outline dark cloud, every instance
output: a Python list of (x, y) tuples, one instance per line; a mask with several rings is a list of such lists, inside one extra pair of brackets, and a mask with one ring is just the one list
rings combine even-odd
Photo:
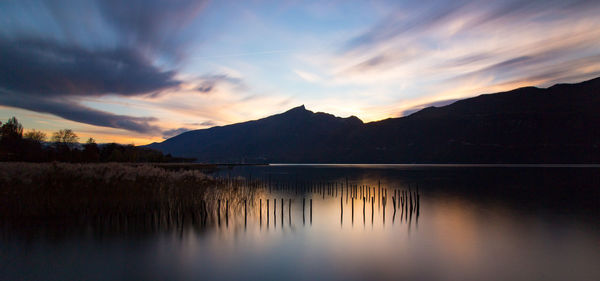
[(164, 139), (167, 139), (178, 135), (191, 130), (192, 129), (181, 127), (183, 128), (172, 129), (163, 131), (162, 134)]
[(0, 104), (45, 113), (49, 113), (63, 118), (69, 120), (93, 125), (123, 129), (141, 133), (152, 134), (160, 133), (160, 128), (150, 124), (157, 118), (149, 117), (135, 117), (115, 114), (90, 108), (69, 100), (70, 99), (37, 97), (23, 97), (23, 95), (4, 91), (0, 91)]
[[(193, 129), (188, 128), (184, 127), (181, 127), (181, 128), (166, 130), (162, 132), (163, 138), (167, 139), (168, 138), (181, 134), (188, 131), (195, 130)], [(209, 120), (207, 121), (196, 123), (187, 123), (186, 125), (192, 126), (211, 127), (216, 125), (216, 123), (212, 121)]]
[(461, 99), (448, 99), (446, 100), (441, 100), (429, 103), (423, 104), (404, 110), (401, 114), (401, 116), (407, 116), (412, 114), (423, 109), (430, 107), (440, 107), (448, 105), (460, 100)]
[(154, 118), (119, 115), (79, 105), (78, 100), (83, 97), (98, 96), (110, 94), (126, 96), (141, 95), (158, 91), (180, 84), (173, 77), (173, 72), (160, 70), (138, 55), (134, 50), (122, 49), (91, 51), (73, 46), (62, 46), (55, 42), (36, 40), (23, 40), (14, 42), (0, 41), (0, 80), (0, 89), (2, 93), (0, 104), (57, 115), (65, 119), (92, 125), (124, 129), (142, 133), (154, 133), (159, 132), (158, 128), (150, 124)]
[(181, 58), (182, 47), (193, 37), (185, 37), (179, 36), (178, 32), (186, 25), (195, 20), (205, 5), (207, 1), (199, 0), (131, 0), (125, 2), (120, 0), (99, 0), (98, 3), (102, 15), (106, 20), (106, 22), (112, 25), (114, 29), (119, 31), (120, 40), (124, 42), (132, 43), (137, 47), (143, 49), (147, 49), (154, 52), (158, 52), (171, 58)]
[(62, 96), (96, 96), (110, 94), (127, 96), (144, 94), (175, 86), (180, 83), (173, 78), (174, 73), (170, 71), (163, 71), (154, 66), (146, 59), (142, 57), (133, 49), (121, 48), (106, 50), (88, 50), (75, 46), (64, 46), (56, 42), (37, 40), (21, 40), (9, 42), (5, 40), (0, 40), (0, 87), (11, 91), (33, 96), (53, 97)]
[(205, 1), (179, 0), (137, 0), (127, 1), (105, 0), (58, 0), (54, 1), (11, 1), (0, 3), (0, 15), (6, 24), (0, 34), (0, 104), (4, 105), (53, 114), (72, 121), (145, 133), (161, 134), (161, 129), (151, 124), (157, 119), (150, 117), (137, 117), (115, 114), (90, 108), (81, 104), (82, 98), (108, 95), (131, 96), (145, 95), (155, 96), (164, 90), (177, 87), (181, 82), (176, 79), (174, 71), (164, 69), (169, 65), (175, 65), (182, 55), (191, 36), (180, 36), (185, 26), (196, 19), (201, 11)]

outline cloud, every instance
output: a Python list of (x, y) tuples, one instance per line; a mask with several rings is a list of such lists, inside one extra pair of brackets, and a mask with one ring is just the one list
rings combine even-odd
[(173, 78), (174, 72), (161, 70), (139, 55), (134, 49), (124, 48), (89, 51), (76, 46), (64, 46), (56, 42), (37, 40), (17, 40), (9, 42), (5, 40), (0, 40), (0, 56), (4, 59), (0, 60), (0, 87), (15, 92), (30, 96), (54, 97), (77, 96), (97, 96), (109, 94), (126, 96), (141, 95), (167, 88), (177, 86), (180, 82)]
[(343, 51), (351, 51), (371, 48), (385, 42), (405, 36), (423, 35), (435, 29), (446, 28), (459, 18), (462, 22), (459, 28), (461, 32), (471, 29), (485, 29), (492, 25), (496, 26), (518, 22), (526, 22), (534, 19), (544, 22), (570, 13), (579, 12), (590, 7), (598, 8), (592, 1), (578, 0), (550, 1), (546, 0), (503, 0), (494, 2), (474, 0), (459, 0), (453, 1), (438, 0), (434, 1), (406, 1), (377, 24), (351, 39), (344, 46)]
[(162, 134), (163, 138), (166, 139), (176, 136), (183, 133), (191, 130), (192, 129), (181, 127), (183, 128), (172, 129), (163, 131)]
[(302, 79), (306, 81), (311, 83), (320, 82), (322, 79), (318, 75), (308, 72), (300, 70), (294, 70), (295, 73)]
[(182, 55), (182, 47), (194, 37), (178, 36), (183, 27), (196, 20), (198, 16), (205, 6), (208, 1), (196, 0), (132, 0), (125, 2), (118, 0), (98, 0), (97, 3), (100, 8), (101, 13), (107, 23), (113, 26), (115, 30), (119, 31), (119, 40), (123, 42), (130, 42), (138, 48), (165, 55), (173, 59), (179, 59)]
[(124, 129), (141, 133), (154, 133), (159, 131), (157, 127), (149, 124), (156, 118), (126, 116), (93, 109), (79, 104), (79, 99), (86, 97), (108, 95), (134, 96), (160, 91), (167, 88), (177, 86), (180, 82), (173, 78), (173, 72), (160, 70), (130, 49), (117, 49), (105, 51), (89, 51), (75, 46), (65, 47), (55, 42), (36, 40), (23, 40), (12, 42), (0, 40), (0, 77), (0, 88), (3, 92), (0, 104), (53, 114), (69, 120), (100, 126)]
[[(166, 130), (162, 132), (162, 135), (164, 139), (170, 138), (178, 135), (188, 131), (194, 130), (196, 129), (185, 128), (187, 127), (181, 127), (181, 128)], [(216, 123), (212, 121), (208, 120), (208, 121), (193, 123), (187, 123), (186, 125), (194, 126), (211, 127), (216, 125)]]
[(217, 124), (213, 121), (209, 120), (208, 121), (193, 123), (187, 123), (187, 125), (196, 126), (203, 126), (207, 127), (214, 126)]
[[(440, 1), (405, 1), (395, 8), (390, 8), (387, 16), (351, 36), (336, 49), (330, 58), (313, 59), (312, 66), (325, 65), (329, 66), (327, 85), (356, 89), (361, 88), (371, 96), (370, 106), (381, 112), (392, 106), (391, 112), (398, 115), (409, 114), (431, 101), (455, 99), (528, 85), (543, 86), (558, 82), (577, 82), (597, 76), (600, 70), (600, 22), (597, 16), (600, 11), (600, 3), (593, 1), (568, 0), (564, 1), (521, 0), (487, 1), (472, 0)], [(385, 101), (373, 107), (377, 98)]]
[(126, 2), (113, 0), (63, 0), (49, 2), (45, 1), (8, 1), (0, 4), (0, 16), (6, 24), (0, 34), (0, 104), (57, 115), (68, 120), (99, 126), (123, 129), (146, 134), (161, 134), (161, 129), (151, 123), (159, 121), (153, 117), (139, 117), (116, 114), (84, 106), (80, 103), (86, 98), (110, 95), (129, 97), (144, 96), (155, 97), (168, 89), (177, 89), (183, 82), (175, 78), (177, 73), (167, 67), (178, 64), (192, 36), (180, 36), (187, 25), (197, 19), (206, 1), (178, 0), (171, 1), (159, 0), (135, 0)]
[(154, 117), (137, 117), (115, 114), (90, 108), (68, 100), (39, 97), (31, 98), (25, 98), (21, 95), (4, 91), (0, 91), (0, 104), (45, 113), (49, 113), (61, 117), (65, 119), (92, 125), (123, 129), (146, 134), (155, 134), (160, 132), (160, 128), (151, 124), (151, 122), (158, 121)]
[(459, 100), (460, 99), (450, 99), (446, 100), (441, 100), (415, 106), (412, 107), (403, 111), (402, 112), (402, 116), (407, 116), (412, 114), (423, 109), (430, 107), (440, 107), (448, 105), (453, 103)]
[(223, 83), (227, 83), (239, 89), (245, 88), (245, 86), (241, 79), (233, 77), (223, 74), (217, 75), (205, 75), (200, 77), (195, 80), (191, 82), (199, 85), (195, 89), (200, 92), (205, 94), (212, 93), (216, 90), (217, 85)]

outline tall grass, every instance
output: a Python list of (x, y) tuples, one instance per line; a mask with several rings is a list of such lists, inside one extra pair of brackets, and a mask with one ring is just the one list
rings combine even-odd
[(117, 216), (132, 216), (154, 214), (160, 217), (173, 217), (186, 211), (201, 209), (207, 189), (215, 187), (217, 181), (201, 172), (194, 170), (171, 171), (150, 165), (131, 165), (118, 163), (88, 164), (48, 163), (0, 163), (0, 218), (79, 218)]

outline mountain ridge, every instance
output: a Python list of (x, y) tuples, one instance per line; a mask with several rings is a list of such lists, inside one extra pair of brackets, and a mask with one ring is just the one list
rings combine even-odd
[(321, 112), (312, 112), (302, 105), (281, 113), (256, 120), (186, 132), (160, 143), (152, 143), (149, 147), (177, 156), (197, 158), (200, 162), (358, 163), (600, 163), (600, 112), (600, 77), (575, 84), (557, 84), (547, 88), (525, 87), (498, 93), (485, 94), (457, 101), (441, 107), (428, 107), (403, 117), (391, 118), (365, 123), (355, 116), (344, 118)]

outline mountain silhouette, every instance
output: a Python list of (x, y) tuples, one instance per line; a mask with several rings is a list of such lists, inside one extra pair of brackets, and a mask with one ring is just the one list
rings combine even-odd
[(199, 162), (240, 163), (268, 162), (273, 163), (600, 163), (600, 78), (574, 84), (558, 84), (548, 88), (525, 87), (505, 92), (484, 95), (457, 101), (444, 107), (429, 107), (407, 116), (366, 123), (354, 116), (342, 118), (325, 113), (308, 111), (304, 106), (294, 108), (283, 113), (257, 120), (206, 129), (190, 131), (147, 146), (175, 156), (196, 158)]

